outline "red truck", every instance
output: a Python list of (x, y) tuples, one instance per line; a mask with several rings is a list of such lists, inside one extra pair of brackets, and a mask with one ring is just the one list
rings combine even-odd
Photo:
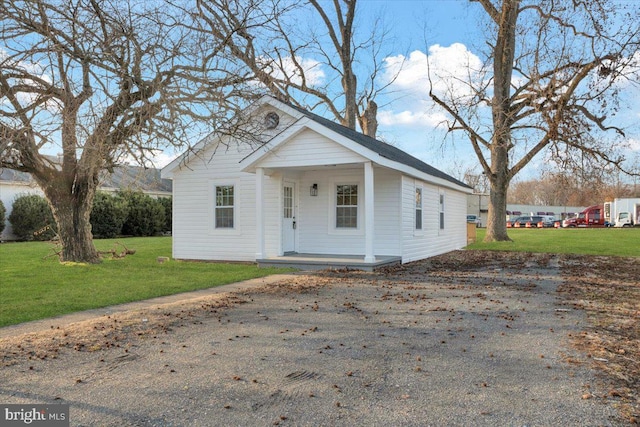
[(605, 222), (603, 205), (595, 205), (587, 208), (575, 216), (565, 219), (562, 224), (563, 227), (605, 227)]

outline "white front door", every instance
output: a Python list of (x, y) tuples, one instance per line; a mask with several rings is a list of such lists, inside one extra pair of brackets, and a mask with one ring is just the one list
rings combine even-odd
[(295, 242), (296, 222), (295, 214), (296, 216), (295, 207), (295, 184), (290, 182), (284, 182), (283, 191), (283, 220), (282, 224), (283, 236), (283, 252), (296, 252)]

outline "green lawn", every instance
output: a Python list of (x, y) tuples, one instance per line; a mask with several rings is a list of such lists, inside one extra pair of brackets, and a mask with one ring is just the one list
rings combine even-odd
[(52, 244), (40, 242), (6, 243), (0, 245), (0, 327), (73, 312), (216, 286), (287, 271), (283, 269), (260, 269), (253, 265), (171, 261), (160, 264), (156, 261), (158, 256), (171, 256), (171, 237), (167, 237), (139, 238), (96, 240), (95, 244), (99, 250), (113, 249), (115, 241), (123, 243), (130, 249), (135, 249), (136, 253), (123, 259), (107, 260), (97, 265), (63, 265), (55, 257), (44, 258), (52, 252)]
[(540, 229), (509, 229), (508, 234), (513, 242), (496, 242), (486, 243), (482, 242), (486, 232), (485, 228), (477, 229), (477, 242), (470, 245), (466, 249), (494, 250), (529, 252), (563, 253), (610, 256), (625, 256), (640, 257), (640, 226), (632, 229), (628, 228), (623, 229), (615, 228), (590, 228), (586, 229), (570, 228), (556, 229), (552, 228)]
[[(115, 242), (121, 242), (138, 252), (123, 259), (107, 260), (98, 265), (66, 265), (59, 263), (56, 257), (44, 258), (52, 252), (52, 244), (37, 242), (0, 244), (0, 327), (73, 312), (216, 286), (291, 270), (275, 269), (260, 269), (252, 265), (170, 261), (163, 264), (157, 262), (157, 256), (171, 256), (171, 237), (166, 237), (95, 240), (99, 251), (113, 248)], [(640, 228), (629, 229), (509, 229), (509, 235), (514, 242), (482, 243), (486, 229), (478, 229), (477, 241), (466, 249), (564, 253), (640, 257)]]

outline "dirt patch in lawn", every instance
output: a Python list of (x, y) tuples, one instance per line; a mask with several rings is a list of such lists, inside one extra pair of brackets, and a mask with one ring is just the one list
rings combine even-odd
[[(134, 425), (222, 425), (621, 425), (638, 422), (640, 272), (637, 259), (568, 256), (480, 251), (457, 251), (440, 257), (369, 273), (354, 271), (330, 271), (290, 277), (274, 284), (109, 315), (36, 333), (0, 339), (0, 363), (3, 379), (0, 389), (0, 403), (70, 403), (73, 425), (123, 426)], [(591, 367), (602, 373), (598, 382)]]
[(565, 256), (563, 262), (564, 266), (562, 270), (564, 282), (559, 291), (567, 299), (567, 303), (587, 312), (590, 326), (572, 341), (575, 346), (588, 354), (590, 365), (605, 374), (610, 387), (608, 393), (621, 399), (620, 409), (626, 419), (635, 424), (640, 423), (640, 258), (580, 256)]

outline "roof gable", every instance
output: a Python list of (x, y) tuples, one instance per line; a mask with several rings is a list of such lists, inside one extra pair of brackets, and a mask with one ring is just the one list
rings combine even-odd
[(260, 158), (259, 162), (261, 167), (269, 168), (290, 167), (306, 167), (322, 165), (330, 165), (356, 163), (361, 163), (368, 159), (341, 144), (307, 127), (303, 127), (303, 129), (295, 134), (295, 137), (289, 137), (276, 147), (268, 151)]
[(391, 145), (365, 135), (354, 130), (334, 122), (318, 115), (294, 106), (290, 106), (312, 120), (372, 151), (387, 159), (400, 163), (432, 176), (443, 179), (454, 184), (468, 188), (472, 188), (468, 185), (420, 160), (401, 150)]
[[(391, 145), (365, 135), (306, 110), (265, 95), (248, 109), (250, 114), (262, 111), (265, 106), (278, 110), (289, 116), (291, 120), (280, 131), (242, 160), (241, 165), (243, 171), (252, 172), (257, 166), (289, 141), (309, 128), (360, 156), (382, 165), (439, 185), (449, 185), (461, 191), (470, 191), (472, 188), (463, 182), (445, 173), (399, 149)], [(163, 170), (163, 177), (172, 177), (173, 171), (189, 161), (187, 151), (168, 165)], [(216, 143), (217, 139), (212, 134), (200, 141), (196, 146), (201, 149), (205, 146)], [(313, 157), (317, 165), (319, 157)]]

